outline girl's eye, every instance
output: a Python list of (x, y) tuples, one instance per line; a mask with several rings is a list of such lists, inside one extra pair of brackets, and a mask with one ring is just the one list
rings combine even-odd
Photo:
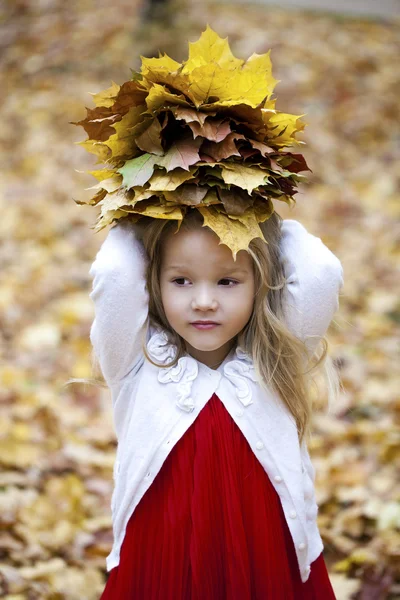
[[(238, 282), (232, 279), (224, 278), (219, 281), (221, 282), (226, 282), (234, 284), (235, 285), (226, 285), (223, 287), (234, 287)], [(177, 278), (173, 280), (173, 283), (177, 283), (178, 286), (181, 286), (181, 284), (177, 282), (183, 282), (187, 279), (185, 278)]]
[[(237, 284), (238, 282), (232, 279), (228, 279), (224, 278), (226, 279), (222, 279), (219, 281), (223, 281), (234, 284)], [(226, 287), (234, 287), (229, 285)]]

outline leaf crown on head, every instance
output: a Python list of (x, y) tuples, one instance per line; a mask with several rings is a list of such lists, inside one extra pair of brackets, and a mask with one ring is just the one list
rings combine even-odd
[(178, 230), (187, 211), (196, 208), (203, 216), (203, 223), (216, 233), (222, 243), (231, 249), (235, 261), (238, 250), (247, 249), (251, 240), (257, 237), (264, 239), (259, 223), (267, 220), (274, 211), (272, 199), (294, 204), (297, 183), (307, 179), (299, 171), (310, 171), (302, 154), (285, 151), (288, 146), (305, 144), (294, 137), (306, 126), (298, 116), (277, 111), (271, 95), (278, 81), (272, 75), (270, 52), (261, 55), (253, 54), (246, 62), (233, 55), (227, 42), (208, 26), (197, 41), (189, 44), (189, 58), (180, 64), (165, 54), (155, 58), (141, 57), (142, 62), (140, 72), (132, 71), (132, 78), (120, 86), (113, 82), (110, 88), (96, 94), (92, 94), (96, 107), (88, 110), (86, 118), (72, 124), (83, 126), (89, 138), (79, 144), (106, 165), (100, 170), (89, 171), (98, 181), (94, 197), (87, 202), (74, 201), (78, 204), (100, 205), (101, 210), (94, 229), (98, 231), (115, 221), (128, 216), (135, 222), (145, 217), (176, 220)]

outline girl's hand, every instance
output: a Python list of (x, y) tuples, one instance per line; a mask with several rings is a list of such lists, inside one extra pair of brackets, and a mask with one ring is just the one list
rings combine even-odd
[(282, 222), (282, 237), (280, 245), (287, 283), (284, 293), (284, 310), (286, 323), (291, 331), (300, 339), (305, 342), (308, 350), (313, 354), (321, 337), (325, 335), (335, 313), (339, 307), (339, 293), (344, 284), (342, 266), (339, 260), (320, 239), (307, 232), (303, 225), (297, 221), (288, 219)]

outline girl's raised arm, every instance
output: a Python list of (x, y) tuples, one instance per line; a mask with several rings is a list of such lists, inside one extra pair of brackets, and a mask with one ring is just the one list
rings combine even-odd
[(308, 351), (312, 354), (318, 345), (319, 339), (311, 336), (324, 336), (339, 305), (339, 292), (343, 286), (343, 269), (339, 260), (323, 243), (320, 238), (314, 236), (308, 232), (302, 224), (294, 220), (287, 219), (282, 221), (282, 235), (280, 247), (287, 281), (283, 296), (285, 320), (289, 328), (296, 336), (306, 343)]
[(88, 273), (93, 277), (93, 287), (89, 297), (93, 300), (95, 307), (95, 317), (90, 330), (90, 338), (105, 380), (109, 386), (125, 377), (139, 364), (142, 356), (142, 343), (146, 329), (145, 322), (148, 315), (148, 293), (145, 287), (145, 273), (148, 262), (148, 257), (135, 225), (126, 219), (116, 223), (109, 231)]

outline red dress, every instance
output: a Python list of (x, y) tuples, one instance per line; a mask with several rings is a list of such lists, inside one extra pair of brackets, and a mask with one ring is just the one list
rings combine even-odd
[(171, 451), (154, 481), (141, 500), (129, 520), (121, 549), (119, 565), (111, 570), (100, 600), (336, 600), (322, 553), (312, 564), (309, 579), (302, 584), (294, 547), (278, 495), (262, 466), (254, 455), (247, 441), (215, 393), (192, 425)]

